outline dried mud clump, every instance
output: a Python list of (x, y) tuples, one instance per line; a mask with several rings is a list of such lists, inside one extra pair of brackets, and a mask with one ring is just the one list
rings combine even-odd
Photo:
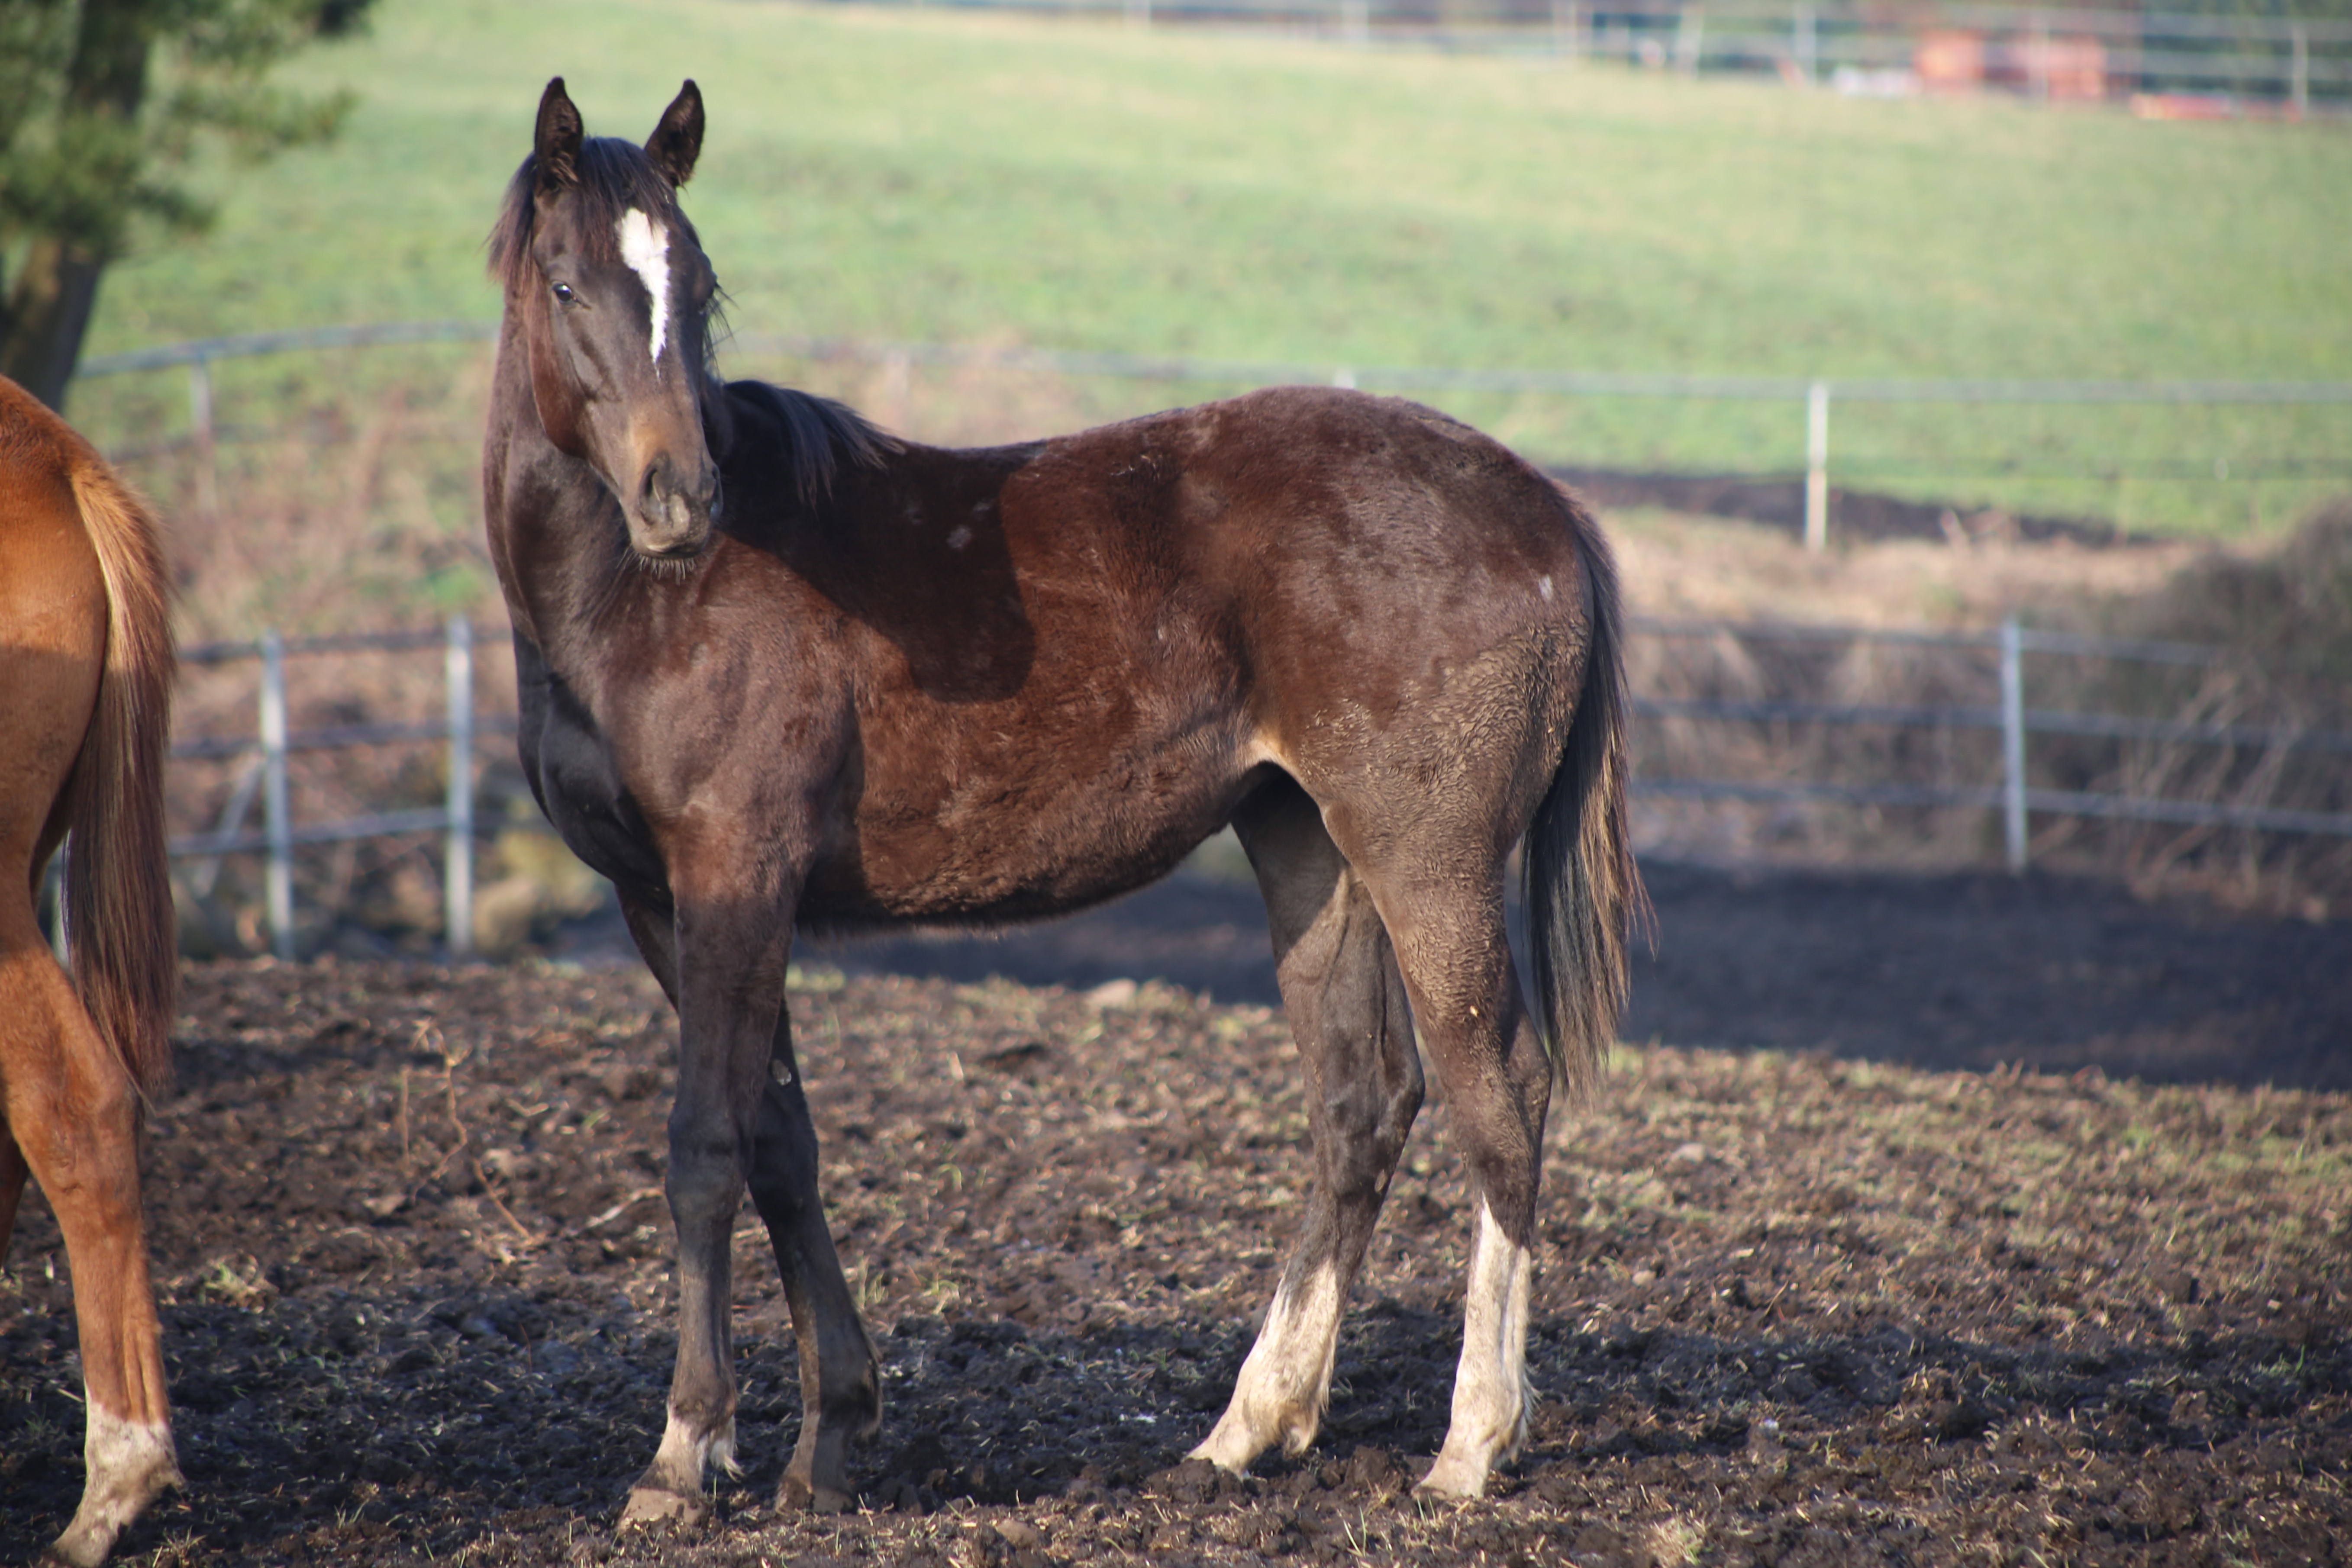
[[(658, 1434), (670, 1353), (668, 1225), (658, 1190), (675, 1024), (649, 981), (624, 972), (257, 964), (190, 970), (175, 1089), (154, 1108), (147, 1197), (187, 1488), (126, 1539), (129, 1562), (876, 1563), (1329, 1563), (2339, 1562), (2351, 1537), (2352, 1099), (2029, 1076), (1932, 1074), (1811, 1058), (1655, 1050), (1621, 1054), (1595, 1109), (1555, 1120), (1529, 1365), (1540, 1401), (1529, 1448), (1481, 1504), (1423, 1505), (1409, 1490), (1444, 1430), (1465, 1237), (1462, 1178), (1434, 1106), (1409, 1148), (1339, 1350), (1330, 1417), (1315, 1449), (1237, 1479), (1181, 1459), (1219, 1409), (1271, 1285), (1307, 1172), (1299, 1077), (1278, 1017), (1150, 986), (1097, 994), (802, 974), (793, 1012), (823, 1132), (832, 1218), (887, 1363), (887, 1427), (856, 1458), (866, 1511), (820, 1520), (768, 1503), (797, 1423), (797, 1381), (772, 1262), (748, 1208), (737, 1239), (742, 1476), (718, 1481), (719, 1521), (695, 1535), (614, 1531), (618, 1500)], [(46, 1207), (30, 1198), (0, 1291), (0, 1560), (25, 1561), (63, 1523), (79, 1487), (80, 1417), (65, 1264)]]

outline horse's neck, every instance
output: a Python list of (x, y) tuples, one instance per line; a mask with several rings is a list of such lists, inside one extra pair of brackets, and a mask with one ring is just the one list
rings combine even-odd
[(541, 425), (530, 380), (527, 347), (510, 315), (500, 342), (485, 467), (486, 525), (492, 559), (518, 630), (532, 641), (559, 670), (572, 663), (571, 644), (583, 640), (591, 619), (623, 609), (618, 601), (638, 586), (627, 580), (612, 537), (618, 507), (593, 467), (555, 449)]

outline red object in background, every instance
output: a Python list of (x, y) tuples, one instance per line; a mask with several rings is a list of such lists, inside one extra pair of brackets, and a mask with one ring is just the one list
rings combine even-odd
[(1936, 29), (1921, 34), (1914, 49), (1914, 70), (1923, 89), (1931, 92), (1964, 92), (1979, 90), (1985, 81), (1986, 49), (1981, 33), (1955, 29)]

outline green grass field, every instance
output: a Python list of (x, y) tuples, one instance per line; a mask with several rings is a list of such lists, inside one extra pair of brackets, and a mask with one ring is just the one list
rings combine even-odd
[[(310, 323), (496, 315), (479, 247), (546, 77), (565, 74), (594, 131), (642, 136), (684, 75), (698, 78), (711, 109), (710, 140), (688, 204), (729, 290), (737, 330), (1326, 363), (1882, 377), (2352, 379), (2352, 135), (2343, 125), (2160, 124), (2000, 100), (1883, 102), (1549, 60), (1366, 51), (1279, 38), (1132, 32), (1116, 26), (711, 0), (535, 5), (384, 0), (372, 38), (302, 58), (299, 79), (357, 88), (364, 101), (341, 141), (255, 171), (215, 171), (223, 219), (205, 239), (154, 247), (109, 274), (89, 351)], [(2352, 410), (1956, 409), (1841, 405), (1832, 455), (1840, 482), (1982, 505), (2117, 518), (2135, 530), (2269, 533), (2352, 477)], [(1436, 398), (1539, 458), (1613, 465), (1794, 471), (1803, 463), (1802, 406), (1475, 395)], [(76, 409), (105, 436), (181, 420), (177, 381), (152, 376), (89, 382)], [(278, 360), (223, 368), (224, 415), (314, 397), (327, 371)], [(1073, 404), (1091, 415), (1136, 410), (1233, 389), (1117, 382), (1087, 387)], [(331, 374), (443, 376), (448, 351)]]

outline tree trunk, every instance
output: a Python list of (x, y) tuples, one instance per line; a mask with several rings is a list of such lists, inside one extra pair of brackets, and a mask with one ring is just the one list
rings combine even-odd
[(96, 254), (52, 236), (40, 236), (32, 243), (6, 306), (5, 341), (0, 341), (0, 372), (19, 383), (50, 409), (62, 413), (67, 391), (95, 302), (104, 260)]
[[(50, 408), (60, 411), (94, 307), (100, 275), (110, 256), (108, 249), (72, 234), (35, 235), (0, 318), (0, 369)], [(66, 95), (66, 131), (75, 117), (135, 120), (143, 99), (152, 36), (159, 21), (157, 0), (83, 0)]]

